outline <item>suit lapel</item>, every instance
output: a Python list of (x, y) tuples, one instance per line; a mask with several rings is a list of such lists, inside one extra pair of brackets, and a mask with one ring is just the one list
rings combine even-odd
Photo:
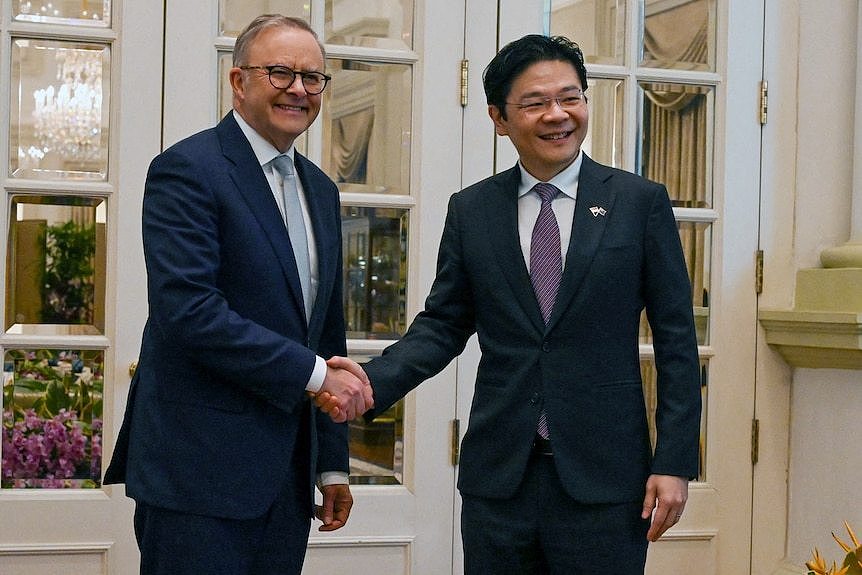
[(314, 181), (313, 170), (309, 169), (310, 163), (304, 156), (295, 151), (294, 155), (297, 174), (301, 181), (314, 235), (314, 239), (317, 257), (318, 290), (309, 321), (309, 325), (320, 316), (319, 311), (322, 306), (326, 306), (329, 299), (334, 276), (338, 272), (337, 268), (338, 262), (334, 251), (328, 245), (329, 237), (333, 232), (326, 219), (329, 213), (327, 194), (313, 193), (317, 190), (323, 190), (329, 182), (318, 184)]
[(304, 316), (300, 283), (296, 263), (290, 243), (286, 228), (268, 182), (248, 141), (236, 122), (232, 113), (228, 113), (216, 128), (221, 144), (223, 154), (232, 165), (229, 171), (231, 179), (271, 243), (289, 286), (292, 297), (299, 313)]
[(520, 171), (517, 165), (489, 181), (489, 189), (484, 192), (489, 197), (483, 203), (487, 211), (485, 221), (487, 226), (486, 237), (491, 238), (491, 243), (503, 275), (523, 310), (534, 326), (540, 331), (544, 331), (545, 327), (523, 255), (520, 244), (518, 218), (518, 188), (520, 181)]
[(608, 222), (616, 197), (616, 191), (606, 183), (613, 173), (584, 155), (578, 182), (578, 188), (570, 242), (567, 251), (566, 264), (554, 308), (548, 327), (553, 327), (570, 303), (584, 279), (595, 255)]

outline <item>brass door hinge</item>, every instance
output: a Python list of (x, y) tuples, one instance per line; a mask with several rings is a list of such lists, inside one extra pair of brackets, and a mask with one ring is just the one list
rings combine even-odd
[(756, 465), (758, 463), (759, 455), (759, 419), (752, 419), (751, 436), (751, 459), (752, 465)]
[(756, 253), (755, 286), (756, 290), (756, 294), (761, 294), (763, 289), (764, 273), (763, 267), (764, 265), (764, 254), (763, 250), (757, 250)]
[(767, 122), (768, 106), (768, 82), (764, 80), (760, 82), (760, 124), (764, 126)]
[(462, 107), (466, 107), (468, 102), (468, 91), (469, 69), (469, 61), (466, 59), (462, 59), (460, 66), (460, 103)]
[(451, 461), (453, 466), (457, 466), (459, 464), (460, 456), (460, 419), (455, 419), (451, 421)]

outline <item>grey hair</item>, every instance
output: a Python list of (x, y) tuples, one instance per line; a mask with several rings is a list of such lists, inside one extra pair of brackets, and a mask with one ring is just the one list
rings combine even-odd
[(282, 27), (307, 31), (315, 38), (325, 61), (326, 56), (324, 47), (317, 35), (307, 22), (300, 18), (275, 14), (265, 14), (257, 17), (249, 23), (247, 27), (240, 33), (236, 40), (233, 52), (233, 67), (248, 65), (247, 58), (249, 47), (255, 39), (263, 30), (274, 27)]

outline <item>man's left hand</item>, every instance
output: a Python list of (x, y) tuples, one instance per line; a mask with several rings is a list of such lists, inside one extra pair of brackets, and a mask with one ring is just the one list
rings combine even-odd
[(353, 504), (353, 500), (348, 484), (333, 484), (320, 487), (323, 497), (323, 506), (316, 506), (315, 516), (324, 523), (319, 527), (319, 531), (333, 531), (339, 529), (345, 525), (348, 519)]
[(682, 516), (688, 498), (688, 480), (684, 477), (654, 474), (649, 477), (646, 486), (646, 493), (643, 506), (642, 519), (648, 519), (652, 513), (652, 521), (646, 538), (652, 542), (657, 541), (665, 531), (677, 523)]

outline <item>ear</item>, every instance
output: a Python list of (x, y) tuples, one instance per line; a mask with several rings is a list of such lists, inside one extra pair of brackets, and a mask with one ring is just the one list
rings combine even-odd
[(507, 120), (503, 118), (500, 109), (494, 105), (488, 105), (488, 113), (495, 126), (496, 134), (500, 136), (508, 136)]
[(244, 99), (244, 78), (243, 71), (236, 67), (232, 67), (229, 73), (229, 80), (232, 90), (234, 99), (238, 99), (240, 100)]

